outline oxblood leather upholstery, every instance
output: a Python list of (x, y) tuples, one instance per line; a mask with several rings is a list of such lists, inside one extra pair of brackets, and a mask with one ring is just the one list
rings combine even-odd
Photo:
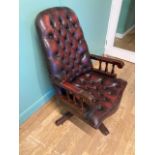
[(84, 38), (83, 33), (78, 20), (75, 14), (70, 9), (66, 8), (56, 8), (50, 9), (43, 12), (39, 14), (36, 21), (37, 21), (37, 26), (41, 40), (42, 43), (45, 50), (45, 52), (49, 60), (49, 66), (50, 72), (52, 76), (57, 78), (60, 80), (64, 80), (71, 81), (77, 76), (89, 70), (92, 68), (88, 52), (88, 48), (86, 42)]
[(127, 83), (123, 80), (115, 78), (114, 74), (114, 70), (109, 74), (107, 74), (107, 69), (106, 67), (105, 72), (100, 70), (96, 71), (92, 65), (91, 59), (95, 59), (100, 61), (104, 61), (106, 64), (111, 63), (114, 67), (115, 65), (121, 68), (124, 66), (123, 62), (111, 59), (90, 55), (80, 24), (77, 17), (74, 12), (70, 9), (65, 7), (57, 7), (48, 9), (40, 13), (39, 14), (36, 19), (36, 25), (41, 43), (43, 48), (43, 51), (47, 59), (50, 76), (60, 98), (67, 105), (71, 112), (76, 114), (85, 121), (95, 128), (99, 128), (103, 120), (117, 109), (124, 89)]
[(83, 89), (93, 96), (95, 97), (95, 99), (94, 104), (95, 104), (94, 108), (93, 108), (87, 112), (87, 120), (88, 118), (91, 124), (94, 128), (98, 128), (100, 124), (103, 120), (103, 118), (105, 118), (116, 110), (117, 110), (123, 91), (126, 85), (126, 82), (120, 79), (112, 78), (108, 77), (105, 75), (104, 75), (93, 71), (89, 72), (76, 78), (73, 82), (73, 83), (75, 86)]

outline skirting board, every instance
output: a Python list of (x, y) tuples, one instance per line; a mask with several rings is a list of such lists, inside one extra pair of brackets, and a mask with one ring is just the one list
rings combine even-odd
[(54, 94), (54, 90), (52, 89), (47, 92), (40, 98), (30, 106), (24, 111), (19, 115), (19, 121), (20, 125), (24, 123), (29, 117), (41, 107), (52, 98)]
[(135, 26), (134, 24), (133, 26), (128, 29), (127, 31), (122, 34), (120, 33), (116, 33), (116, 38), (120, 38), (121, 39), (131, 31)]

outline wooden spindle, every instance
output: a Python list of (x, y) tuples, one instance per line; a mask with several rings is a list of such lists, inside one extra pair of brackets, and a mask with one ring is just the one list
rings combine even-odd
[(108, 72), (108, 63), (106, 62), (105, 72)]
[(100, 60), (99, 62), (99, 70), (101, 70), (101, 66), (102, 62)]
[(113, 63), (112, 68), (111, 74), (114, 74), (114, 70), (115, 66)]

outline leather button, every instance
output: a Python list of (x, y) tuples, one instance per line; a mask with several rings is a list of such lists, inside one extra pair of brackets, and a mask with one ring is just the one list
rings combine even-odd
[(80, 85), (78, 84), (74, 84), (75, 86), (80, 88)]
[(67, 20), (69, 20), (70, 16), (69, 18), (69, 15), (66, 15)]
[(106, 97), (103, 97), (103, 101), (106, 102), (110, 102), (110, 99)]
[(98, 78), (98, 79), (94, 81), (97, 83), (103, 84), (101, 83), (103, 83), (103, 79), (102, 78)]
[(53, 39), (53, 33), (49, 33), (48, 36), (49, 39)]
[(69, 30), (69, 26), (67, 24), (65, 28), (67, 29), (65, 30)]
[(104, 110), (103, 106), (101, 105), (97, 105), (96, 108), (97, 110), (102, 111)]
[(59, 34), (56, 30), (53, 34), (53, 36), (54, 40), (58, 41), (59, 39)]
[(80, 82), (83, 83), (84, 83), (85, 80), (82, 78), (80, 78)]
[(75, 28), (77, 28), (79, 27), (78, 23), (75, 23), (74, 27), (75, 25)]
[(91, 76), (89, 73), (85, 75), (87, 78), (90, 78)]

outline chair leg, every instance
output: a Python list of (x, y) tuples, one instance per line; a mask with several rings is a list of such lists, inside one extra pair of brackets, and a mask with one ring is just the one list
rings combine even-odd
[(104, 135), (108, 135), (109, 133), (109, 132), (105, 125), (102, 123), (99, 128), (99, 129)]
[(62, 124), (67, 120), (73, 116), (73, 114), (69, 112), (65, 112), (67, 113), (63, 114), (62, 118), (61, 116), (58, 120), (56, 120), (55, 124), (58, 126)]

